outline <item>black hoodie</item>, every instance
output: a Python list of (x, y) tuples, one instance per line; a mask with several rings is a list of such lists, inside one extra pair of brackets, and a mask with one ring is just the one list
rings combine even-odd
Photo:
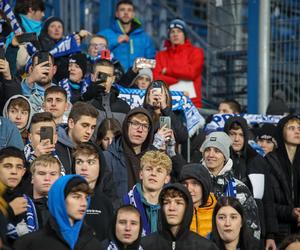
[[(112, 204), (114, 203), (116, 208), (120, 203), (117, 199), (115, 187), (114, 187), (111, 174), (107, 168), (104, 156), (102, 150), (96, 145), (90, 142), (87, 143), (91, 145), (97, 150), (99, 157), (99, 161), (100, 167), (99, 175), (95, 185), (94, 192), (91, 198), (90, 204), (86, 214), (85, 220), (88, 225), (93, 228), (96, 233), (96, 237), (100, 242), (108, 237), (108, 233), (107, 228), (109, 228), (111, 221), (113, 217), (113, 213), (114, 209)], [(72, 168), (72, 172), (75, 173), (75, 165), (73, 164)]]
[[(118, 249), (112, 248), (115, 250), (138, 250), (140, 249), (140, 245), (142, 234), (142, 228), (143, 230), (142, 224), (140, 224), (140, 229), (138, 238), (130, 245), (127, 245), (125, 248), (124, 246), (117, 238), (115, 234), (116, 230), (117, 217), (119, 209), (116, 212), (114, 217), (109, 228), (110, 228), (108, 239), (105, 240), (101, 242), (104, 249), (108, 249), (109, 246), (115, 245), (117, 248)], [(141, 223), (141, 218), (140, 217), (140, 221)], [(129, 205), (124, 205), (127, 206)]]
[[(134, 108), (127, 114), (124, 120), (122, 127), (122, 135), (114, 139), (108, 150), (103, 152), (106, 160), (107, 165), (112, 173), (113, 177), (114, 184), (117, 189), (117, 195), (121, 200), (128, 192), (139, 180), (140, 159), (147, 149), (149, 149), (152, 143), (153, 139), (153, 132), (152, 119), (148, 111), (143, 108)], [(143, 144), (142, 143), (141, 153), (135, 154), (133, 147), (129, 139), (128, 134), (128, 124), (129, 118), (137, 114), (143, 114), (147, 116), (149, 121), (150, 128), (147, 136)]]
[[(244, 146), (240, 152), (235, 152), (231, 147), (231, 152), (230, 157), (233, 162), (233, 167), (234, 177), (240, 180), (247, 185), (253, 196), (254, 197), (258, 207), (261, 224), (261, 230), (263, 238), (267, 233), (266, 237), (277, 230), (276, 225), (272, 222), (277, 219), (275, 219), (275, 212), (273, 204), (273, 198), (271, 195), (267, 195), (271, 189), (270, 178), (266, 173), (270, 172), (269, 171), (269, 167), (265, 159), (260, 155), (248, 144), (249, 134), (249, 129), (246, 121), (243, 117), (237, 116), (230, 117), (225, 123), (224, 130), (228, 135), (233, 123), (236, 123), (240, 125), (244, 135)], [(262, 180), (259, 182), (253, 180), (257, 180), (260, 178)], [(258, 193), (263, 194), (258, 196)]]
[(294, 160), (291, 164), (288, 156), (284, 141), (283, 130), (288, 121), (294, 118), (300, 119), (295, 115), (288, 115), (280, 120), (276, 128), (275, 137), (279, 147), (273, 152), (266, 155), (266, 158), (270, 166), (272, 190), (272, 194), (274, 195), (274, 200), (276, 215), (278, 221), (279, 231), (275, 236), (275, 241), (280, 242), (288, 235), (299, 232), (296, 226), (296, 219), (292, 215), (293, 208), (300, 206), (300, 199), (299, 197), (300, 193), (299, 189), (300, 187), (299, 183), (300, 177), (300, 147), (298, 144), (295, 155)]
[(144, 250), (166, 250), (170, 249), (175, 250), (194, 250), (198, 249), (205, 250), (217, 250), (216, 245), (208, 240), (200, 236), (195, 233), (190, 231), (190, 224), (192, 220), (193, 214), (193, 202), (188, 190), (182, 185), (178, 183), (174, 183), (165, 187), (160, 194), (159, 198), (159, 202), (163, 209), (163, 194), (169, 189), (175, 189), (182, 193), (185, 198), (186, 203), (186, 207), (184, 215), (178, 232), (175, 237), (171, 232), (170, 227), (164, 213), (164, 209), (159, 210), (161, 211), (161, 221), (159, 230), (155, 233), (148, 236), (142, 238), (142, 245)]

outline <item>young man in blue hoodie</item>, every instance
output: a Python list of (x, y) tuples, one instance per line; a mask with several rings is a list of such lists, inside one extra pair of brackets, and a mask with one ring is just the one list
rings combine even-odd
[(83, 222), (84, 217), (89, 204), (91, 190), (85, 179), (78, 175), (68, 175), (60, 178), (52, 185), (48, 195), (48, 203), (50, 214), (51, 214), (47, 224), (43, 229), (20, 238), (15, 244), (14, 249), (18, 250), (25, 249), (31, 250), (40, 249), (42, 245), (44, 250), (78, 249), (87, 250), (97, 250), (102, 249), (100, 242), (95, 237), (93, 231), (87, 226)]
[(141, 215), (143, 228), (142, 232), (142, 236), (144, 236), (157, 231), (158, 221), (158, 216), (160, 209), (159, 200), (158, 202), (159, 195), (165, 184), (167, 184), (170, 180), (170, 175), (172, 168), (172, 162), (170, 158), (163, 152), (159, 151), (147, 151), (141, 159), (140, 177), (141, 183), (137, 183), (133, 188), (128, 194), (124, 196), (124, 203), (133, 205), (138, 209)]

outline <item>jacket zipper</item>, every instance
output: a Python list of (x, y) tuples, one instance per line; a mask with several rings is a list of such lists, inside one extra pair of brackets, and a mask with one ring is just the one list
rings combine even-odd
[(175, 250), (176, 248), (176, 242), (174, 240), (172, 243), (172, 250)]
[(198, 226), (198, 222), (197, 209), (194, 209), (195, 213), (196, 221), (196, 231), (199, 235), (198, 228), (199, 230)]

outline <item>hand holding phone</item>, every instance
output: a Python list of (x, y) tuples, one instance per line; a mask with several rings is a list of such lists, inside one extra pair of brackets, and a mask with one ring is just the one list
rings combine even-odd
[(53, 144), (53, 136), (54, 134), (53, 127), (49, 126), (42, 126), (40, 129), (40, 141), (46, 140), (49, 139), (51, 144)]

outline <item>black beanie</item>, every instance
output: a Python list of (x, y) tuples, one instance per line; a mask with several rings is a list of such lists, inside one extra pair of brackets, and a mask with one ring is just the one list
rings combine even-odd
[(78, 177), (80, 176), (76, 177), (75, 177), (70, 180), (65, 187), (64, 192), (64, 197), (66, 198), (69, 193), (70, 193), (73, 188), (79, 185), (84, 183), (84, 184), (88, 185), (87, 181), (82, 177)]
[(87, 69), (87, 62), (86, 55), (82, 53), (78, 53), (70, 55), (69, 60), (69, 65), (70, 63), (74, 63), (78, 64), (82, 71), (83, 75), (83, 77), (85, 76)]
[(272, 124), (266, 123), (261, 127), (256, 130), (256, 140), (263, 139), (267, 140), (271, 140), (274, 144), (276, 147), (277, 145), (277, 141), (276, 143), (275, 137), (276, 127)]

